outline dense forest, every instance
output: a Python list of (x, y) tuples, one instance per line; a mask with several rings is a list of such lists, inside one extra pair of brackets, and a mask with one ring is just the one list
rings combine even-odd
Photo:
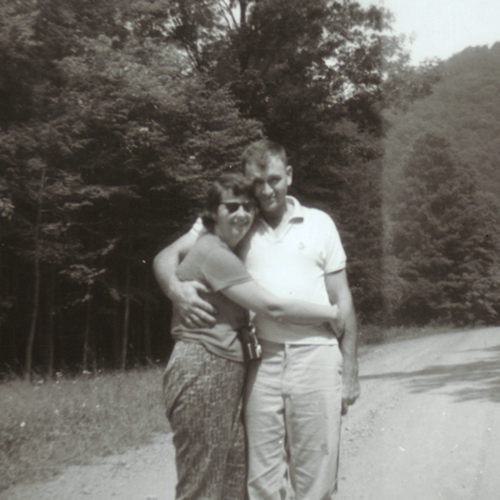
[[(23, 0), (0, 3), (0, 370), (4, 372), (54, 375), (56, 371), (120, 368), (166, 359), (172, 344), (169, 335), (170, 306), (154, 281), (150, 264), (155, 254), (192, 224), (208, 183), (223, 170), (238, 168), (240, 153), (251, 140), (265, 136), (286, 146), (294, 172), (294, 193), (306, 203), (325, 209), (337, 221), (349, 258), (348, 274), (362, 324), (407, 324), (440, 321), (451, 323), (499, 322), (498, 240), (489, 220), (494, 215), (494, 188), (488, 168), (495, 172), (494, 141), (498, 141), (499, 120), (492, 109), (499, 93), (491, 62), (480, 65), (471, 54), (468, 60), (411, 67), (398, 39), (390, 33), (390, 13), (375, 7), (364, 9), (354, 1), (244, 0)], [(428, 102), (423, 123), (430, 123), (429, 111), (456, 105), (446, 101), (450, 93), (469, 111), (469, 135), (464, 143), (449, 117), (427, 137), (422, 129), (408, 130), (411, 140), (401, 139), (397, 131), (418, 121), (419, 106)], [(448, 218), (420, 219), (420, 208), (448, 206)], [(431, 250), (414, 235), (429, 233), (431, 223), (440, 239)], [(439, 177), (446, 183), (457, 176), (450, 193), (433, 189)], [(478, 123), (484, 123), (489, 135), (474, 143)], [(485, 92), (476, 94), (468, 71)], [(423, 195), (428, 201), (411, 206), (410, 201)], [(458, 312), (465, 302), (472, 304), (465, 315)], [(424, 180), (431, 187), (418, 194)], [(427, 270), (422, 267), (426, 260), (434, 264)], [(455, 242), (446, 243), (450, 230)], [(428, 294), (428, 282), (437, 288)], [(483, 195), (485, 185), (492, 196)]]
[(390, 127), (384, 141), (384, 201), (385, 265), (384, 282), (387, 312), (397, 323), (412, 323), (447, 322), (453, 324), (499, 324), (500, 308), (500, 172), (499, 167), (500, 133), (500, 42), (490, 47), (468, 48), (440, 65), (440, 81), (435, 83), (431, 94), (414, 102), (405, 109), (385, 111)]

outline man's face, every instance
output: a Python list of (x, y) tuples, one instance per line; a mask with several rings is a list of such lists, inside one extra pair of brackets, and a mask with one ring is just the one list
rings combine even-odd
[(285, 165), (279, 157), (275, 156), (269, 156), (265, 166), (250, 162), (245, 167), (245, 175), (254, 183), (254, 192), (259, 204), (261, 211), (264, 216), (276, 217), (282, 216), (286, 208), (286, 197), (288, 189), (292, 181), (292, 170), (290, 166)]

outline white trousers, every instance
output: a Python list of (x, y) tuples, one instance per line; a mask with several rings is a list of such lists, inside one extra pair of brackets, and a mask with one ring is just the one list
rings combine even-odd
[(245, 411), (248, 445), (248, 492), (250, 500), (281, 500), (287, 498), (288, 482), (292, 490), (291, 496), (297, 500), (330, 500), (336, 490), (341, 417), (342, 371), (342, 355), (337, 345), (308, 345), (284, 344), (262, 341), (263, 355), (260, 361), (251, 363), (247, 387)]

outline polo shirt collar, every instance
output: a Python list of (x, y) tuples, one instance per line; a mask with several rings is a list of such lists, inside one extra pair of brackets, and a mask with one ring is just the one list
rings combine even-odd
[[(287, 207), (287, 219), (286, 224), (298, 222), (303, 222), (305, 214), (304, 208), (298, 200), (294, 197), (290, 195), (286, 195)], [(261, 215), (257, 220), (265, 227), (271, 230), (271, 228), (265, 219)]]
[(289, 222), (300, 222), (304, 220), (304, 209), (300, 202), (293, 196), (287, 195), (286, 199), (288, 205), (291, 209), (288, 219)]

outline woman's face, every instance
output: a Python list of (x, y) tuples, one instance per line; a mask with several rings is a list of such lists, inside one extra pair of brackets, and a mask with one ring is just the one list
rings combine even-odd
[(230, 248), (234, 248), (246, 234), (250, 228), (254, 219), (255, 207), (253, 200), (244, 195), (235, 196), (231, 190), (223, 191), (220, 203), (217, 209), (215, 221), (214, 233), (220, 237)]

